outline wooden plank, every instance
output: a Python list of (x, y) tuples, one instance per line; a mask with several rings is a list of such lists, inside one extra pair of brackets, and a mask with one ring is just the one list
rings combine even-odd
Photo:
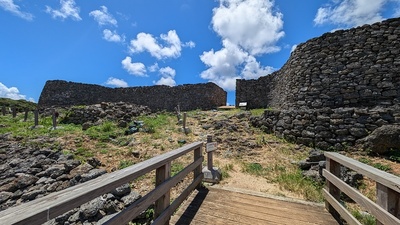
[(161, 184), (155, 189), (151, 191), (146, 195), (135, 202), (104, 223), (106, 225), (113, 225), (126, 224), (135, 218), (143, 211), (146, 209), (153, 203), (167, 192), (174, 186), (179, 182), (188, 174), (192, 171), (200, 164), (203, 162), (203, 158), (199, 158), (196, 162), (194, 162), (189, 165), (184, 169), (174, 176), (170, 178)]
[(379, 220), (385, 224), (400, 224), (400, 219), (398, 219), (381, 207), (363, 195), (355, 189), (346, 184), (346, 183), (335, 176), (325, 169), (324, 168), (323, 173), (324, 177), (345, 193), (348, 196), (367, 210)]
[[(160, 198), (156, 200), (154, 210), (154, 218), (156, 218), (166, 209), (167, 209), (170, 203), (170, 189), (166, 190), (165, 189), (165, 194), (160, 197)], [(170, 178), (171, 172), (171, 162), (169, 162), (164, 165), (156, 169), (156, 188), (166, 181), (166, 180)], [(165, 221), (164, 225), (168, 225), (168, 221)]]
[[(377, 198), (376, 203), (384, 209), (393, 215), (398, 218), (400, 218), (400, 209), (399, 202), (400, 194), (383, 185), (379, 183), (376, 183)], [(382, 223), (381, 222), (377, 220), (377, 225), (382, 225)]]
[[(201, 153), (202, 148), (201, 146), (199, 147), (198, 148), (194, 150), (194, 160), (195, 162), (198, 158), (202, 157), (202, 151)], [(199, 165), (198, 167), (194, 169), (194, 178), (192, 179), (196, 179), (201, 173), (203, 176), (202, 169), (202, 165)], [(201, 184), (200, 182), (199, 185), (198, 184), (197, 188), (200, 188)]]
[(154, 225), (165, 224), (169, 220), (171, 216), (175, 211), (182, 203), (188, 196), (201, 182), (203, 178), (203, 174), (201, 174), (197, 177), (196, 177), (194, 181), (177, 197), (172, 203), (160, 216), (156, 218), (153, 222)]
[(383, 171), (362, 163), (356, 160), (349, 158), (338, 153), (332, 152), (326, 152), (324, 153), (326, 157), (332, 159), (346, 167), (347, 167), (372, 179), (397, 192), (400, 193), (400, 177)]
[(255, 213), (259, 213), (259, 218), (263, 218), (265, 219), (272, 216), (277, 216), (281, 218), (285, 218), (289, 219), (296, 218), (297, 221), (310, 222), (308, 221), (318, 222), (322, 222), (328, 219), (334, 221), (331, 215), (327, 212), (322, 207), (318, 207), (291, 202), (278, 201), (273, 199), (270, 199), (237, 193), (231, 192), (222, 191), (216, 192), (211, 190), (207, 198), (207, 205), (209, 202), (218, 203), (223, 203), (224, 207), (230, 206), (232, 207), (243, 208), (250, 211)]
[(109, 193), (116, 188), (137, 178), (163, 165), (167, 162), (171, 161), (189, 152), (199, 148), (204, 144), (201, 142), (195, 142), (145, 161), (112, 173), (106, 174), (95, 179), (48, 195), (32, 201), (0, 212), (0, 219), (3, 224), (41, 224), (64, 213), (89, 201), (103, 194)]
[(325, 189), (323, 189), (323, 193), (326, 200), (328, 201), (331, 206), (335, 208), (335, 209), (341, 216), (349, 225), (362, 225), (344, 206), (338, 201)]
[[(208, 224), (288, 224), (292, 225), (294, 220), (298, 224), (337, 224), (337, 222), (324, 210), (322, 206), (304, 205), (297, 203), (276, 200), (254, 195), (249, 195), (210, 187), (208, 192), (204, 197), (197, 198), (198, 194), (193, 193), (174, 216), (171, 220), (171, 224), (197, 224), (198, 221), (206, 222)], [(319, 208), (321, 214), (318, 214), (316, 209), (312, 215), (309, 211), (310, 208)], [(304, 217), (301, 213), (310, 214)], [(293, 204), (296, 208), (292, 208)], [(300, 204), (304, 207), (299, 207)], [(281, 206), (281, 212), (279, 208)]]
[[(326, 169), (336, 176), (340, 176), (340, 164), (337, 162), (329, 158), (327, 158), (326, 161)], [(338, 201), (340, 200), (341, 190), (334, 185), (328, 180), (326, 183), (326, 188), (327, 190), (330, 194), (333, 197)], [(332, 214), (332, 216), (338, 221), (340, 221), (340, 214), (336, 211), (334, 207), (330, 205), (328, 201), (325, 202), (326, 209)]]

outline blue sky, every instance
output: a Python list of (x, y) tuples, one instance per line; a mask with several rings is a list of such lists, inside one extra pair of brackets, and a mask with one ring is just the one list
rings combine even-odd
[(234, 104), (235, 98), (235, 79), (253, 79), (267, 75), (283, 66), (295, 46), (310, 39), (338, 29), (344, 29), (400, 16), (400, 0), (275, 0), (172, 0), (166, 1), (144, 0), (93, 1), (81, 0), (0, 0), (0, 96), (15, 99), (24, 99), (37, 102), (46, 81), (56, 79), (114, 87), (148, 86), (153, 85), (175, 85), (213, 82), (225, 89), (228, 93), (228, 104)]

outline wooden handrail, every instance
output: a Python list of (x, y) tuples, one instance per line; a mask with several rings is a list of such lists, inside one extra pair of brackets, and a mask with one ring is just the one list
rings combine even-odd
[[(163, 224), (168, 223), (170, 217), (175, 210), (180, 204), (173, 204), (169, 205), (169, 196), (170, 189), (174, 186), (188, 174), (193, 171), (194, 175), (193, 182), (189, 186), (176, 200), (183, 201), (193, 189), (199, 186), (203, 177), (201, 171), (203, 159), (201, 152), (203, 142), (195, 142), (174, 150), (115, 172), (106, 174), (97, 178), (51, 194), (43, 197), (0, 212), (0, 220), (2, 225), (13, 224), (41, 224), (81, 205), (101, 195), (111, 192), (116, 188), (154, 170), (158, 170), (163, 167), (165, 171), (170, 171), (171, 161), (190, 152), (194, 151), (194, 162), (186, 167), (175, 176), (169, 177), (170, 172), (166, 172), (167, 177), (164, 177), (162, 182), (158, 183), (156, 188), (149, 193), (109, 220), (105, 224), (123, 224), (121, 221), (126, 223), (135, 218), (132, 215), (124, 216), (130, 214), (136, 210), (139, 213), (162, 198), (164, 200), (163, 207), (157, 207), (163, 211), (156, 213), (163, 217)], [(164, 204), (167, 199), (168, 204)], [(168, 199), (164, 198), (168, 195)]]
[[(342, 217), (349, 224), (360, 224), (340, 203), (340, 196), (342, 191), (344, 193), (357, 203), (369, 211), (376, 219), (378, 224), (400, 224), (400, 177), (394, 175), (377, 169), (365, 164), (337, 153), (331, 152), (324, 152), (327, 160), (326, 169), (323, 170), (323, 175), (327, 180), (325, 188), (323, 192), (326, 200), (326, 209), (338, 220)], [(377, 199), (376, 203), (367, 198), (358, 191), (347, 184), (340, 179), (340, 169), (341, 165), (353, 170), (375, 181), (377, 186)]]

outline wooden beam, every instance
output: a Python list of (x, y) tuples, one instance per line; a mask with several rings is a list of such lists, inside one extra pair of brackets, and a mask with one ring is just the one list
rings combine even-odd
[[(336, 176), (340, 176), (340, 164), (333, 160), (327, 157), (326, 162), (326, 169)], [(334, 185), (328, 180), (327, 180), (326, 184), (326, 188), (330, 195), (338, 201), (340, 201), (340, 197), (341, 193), (340, 189)], [(332, 205), (330, 205), (330, 202), (326, 201), (325, 207), (339, 223), (340, 219), (341, 221), (340, 215)]]
[(170, 217), (189, 195), (201, 182), (203, 178), (203, 174), (202, 173), (198, 175), (200, 176), (195, 177), (194, 181), (180, 194), (164, 212), (156, 219), (153, 222), (154, 225), (159, 225), (164, 224), (169, 221)]
[(363, 207), (367, 210), (373, 215), (381, 222), (385, 224), (400, 224), (400, 219), (397, 218), (375, 203), (371, 200), (364, 196), (359, 192), (355, 189), (351, 187), (347, 184), (325, 169), (323, 171), (323, 175), (328, 181), (332, 183), (357, 203)]
[(400, 177), (394, 175), (377, 169), (368, 165), (362, 163), (358, 161), (334, 152), (325, 152), (324, 155), (328, 158), (332, 159), (346, 167), (347, 167), (361, 174), (372, 179), (381, 184), (399, 193), (400, 193)]
[(170, 178), (155, 189), (150, 192), (146, 195), (135, 202), (104, 223), (104, 225), (112, 225), (127, 224), (135, 218), (142, 212), (145, 210), (153, 203), (168, 191), (185, 177), (189, 173), (195, 169), (199, 164), (201, 165), (203, 161), (203, 158), (200, 158), (196, 161), (189, 165), (175, 176)]
[[(155, 204), (154, 213), (154, 218), (156, 218), (166, 209), (167, 209), (170, 203), (170, 189), (166, 190), (164, 190), (165, 192), (160, 198), (156, 200)], [(171, 172), (171, 162), (169, 162), (164, 165), (156, 169), (156, 188), (165, 182), (166, 180), (170, 178)], [(167, 225), (170, 221), (165, 221), (167, 222), (163, 225)]]
[(323, 194), (325, 198), (329, 203), (341, 216), (349, 225), (362, 225), (352, 214), (348, 212), (346, 208), (338, 201), (325, 189), (323, 189)]
[[(376, 203), (384, 209), (393, 215), (398, 218), (400, 218), (400, 208), (399, 204), (400, 194), (383, 185), (379, 183), (376, 183), (377, 198)], [(377, 225), (382, 225), (382, 223), (378, 221), (377, 220)]]
[[(198, 147), (198, 148), (194, 150), (194, 161), (195, 161), (200, 158), (202, 158), (202, 146)], [(196, 179), (199, 175), (203, 175), (202, 170), (202, 165), (199, 165), (199, 166), (195, 168), (193, 172), (194, 172), (194, 175), (193, 180), (197, 180)], [(199, 183), (196, 188), (200, 188), (201, 184), (202, 183)]]
[(109, 193), (116, 188), (137, 178), (189, 152), (199, 148), (204, 144), (201, 142), (195, 142), (145, 161), (112, 173), (106, 174), (90, 181), (53, 193), (43, 197), (3, 211), (0, 211), (0, 221), (4, 224), (41, 224), (83, 204), (103, 194)]

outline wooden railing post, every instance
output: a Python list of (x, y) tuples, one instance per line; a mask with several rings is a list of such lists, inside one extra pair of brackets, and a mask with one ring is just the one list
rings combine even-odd
[(37, 127), (38, 125), (38, 112), (37, 108), (34, 112), (34, 127)]
[[(211, 171), (213, 168), (213, 151), (209, 151), (208, 153), (207, 151), (207, 168)], [(207, 143), (211, 143), (212, 141), (212, 137), (213, 136), (209, 135), (207, 137)]]
[[(199, 148), (195, 149), (194, 152), (194, 162), (200, 158), (202, 157), (202, 152), (201, 152), (202, 150), (200, 146)], [(194, 169), (194, 174), (193, 181), (197, 179), (196, 178), (202, 173), (202, 165), (200, 165)], [(200, 184), (195, 188), (200, 188), (201, 186), (201, 182)]]
[[(158, 217), (165, 209), (167, 209), (170, 204), (170, 191), (169, 189), (166, 193), (155, 202), (154, 217), (154, 219)], [(156, 187), (160, 185), (166, 180), (170, 178), (171, 170), (171, 162), (169, 162), (164, 165), (156, 169)], [(169, 219), (165, 224), (165, 225), (169, 224)]]
[(6, 114), (6, 106), (2, 106), (2, 113), (4, 117)]
[(28, 117), (29, 109), (25, 109), (24, 122), (26, 122)]
[(12, 109), (12, 117), (15, 118), (17, 114), (15, 106), (13, 106)]
[[(400, 194), (378, 182), (376, 182), (376, 196), (377, 198), (376, 203), (391, 214), (400, 219)], [(384, 225), (380, 221), (376, 220), (376, 224), (379, 225)]]
[[(338, 177), (340, 177), (340, 164), (337, 162), (329, 158), (326, 158), (326, 169), (334, 175)], [(326, 184), (326, 188), (329, 193), (339, 202), (340, 202), (340, 198), (341, 192), (339, 188), (338, 188), (333, 184), (327, 180)], [(340, 214), (327, 202), (329, 201), (325, 201), (325, 206), (326, 208), (332, 215), (337, 221), (340, 221)]]
[(52, 110), (52, 115), (53, 129), (56, 129), (57, 125), (57, 118), (55, 109)]

